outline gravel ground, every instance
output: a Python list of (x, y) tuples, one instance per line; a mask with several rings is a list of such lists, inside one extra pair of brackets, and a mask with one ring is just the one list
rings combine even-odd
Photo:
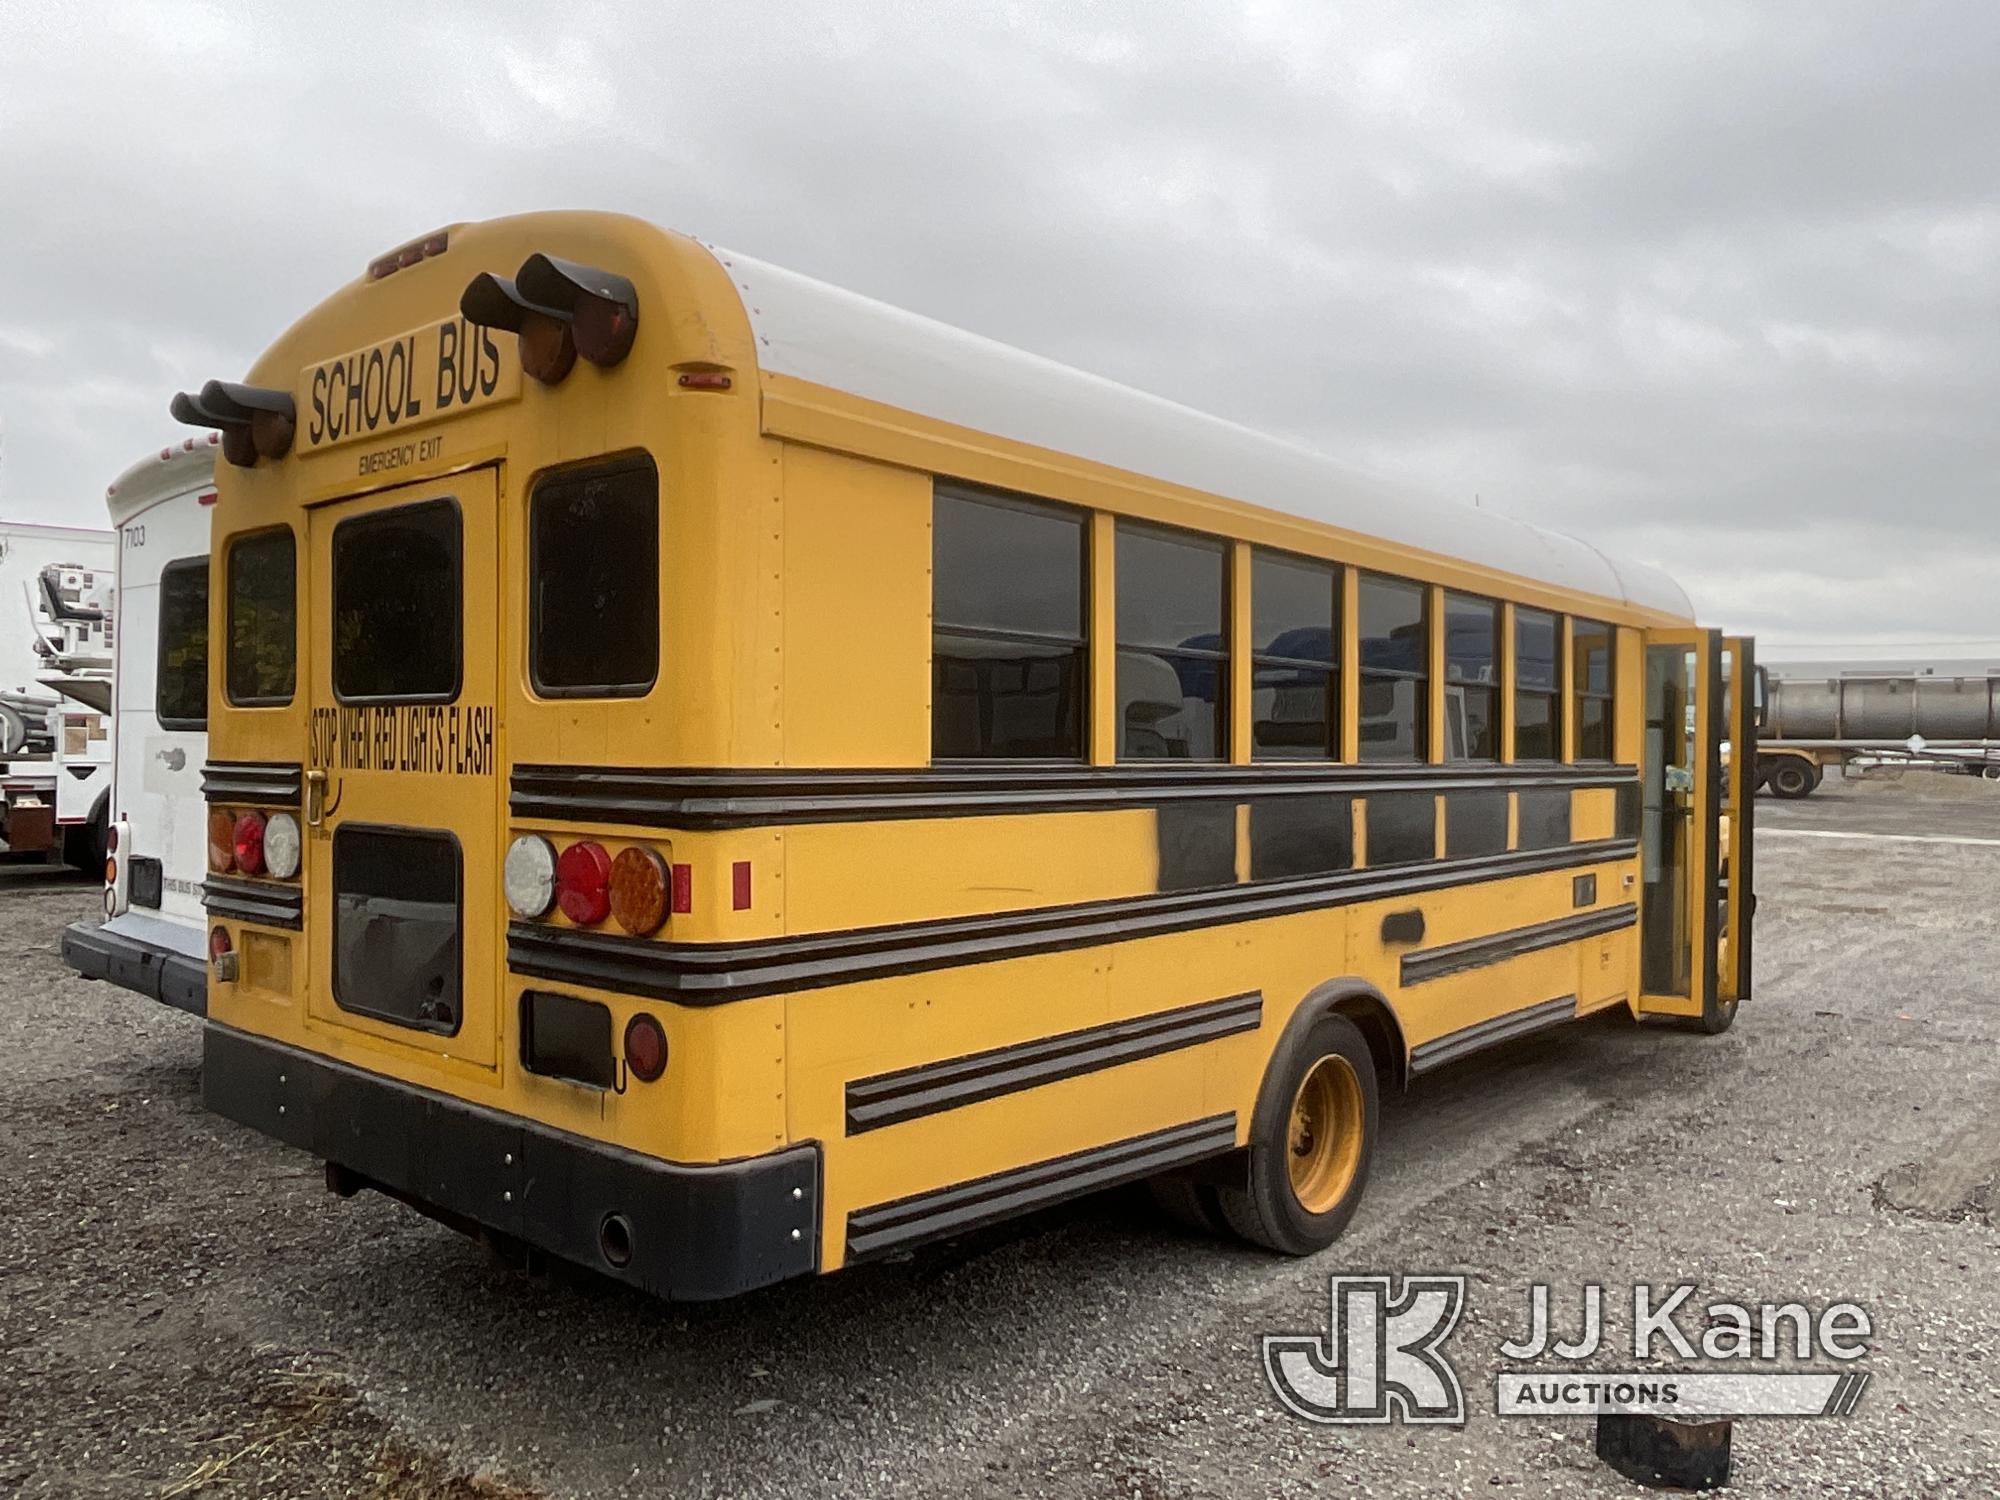
[[(31, 867), (0, 866), (0, 962), (15, 981), (0, 1005), (0, 1489), (29, 1495), (521, 1497), (643, 1495), (1189, 1496), (1215, 1493), (1641, 1495), (1594, 1460), (1587, 1421), (1491, 1416), (1497, 1343), (1520, 1330), (1530, 1281), (1576, 1286), (1698, 1281), (1701, 1301), (1861, 1300), (1876, 1318), (1871, 1388), (1852, 1419), (1739, 1423), (1734, 1494), (1970, 1496), (2000, 1492), (1999, 1018), (1991, 977), (2000, 846), (1800, 837), (1811, 828), (2000, 839), (2000, 796), (1981, 788), (1829, 784), (1803, 803), (1760, 802), (1758, 995), (1729, 1035), (1713, 1040), (1602, 1017), (1461, 1063), (1390, 1104), (1371, 1194), (1348, 1237), (1312, 1262), (1285, 1262), (1162, 1228), (1132, 1199), (1115, 1195), (900, 1263), (792, 1286), (717, 1307), (671, 1308), (585, 1278), (520, 1281), (460, 1238), (379, 1197), (329, 1198), (314, 1164), (201, 1112), (196, 1023), (61, 969), (55, 934), (95, 905), (95, 891)], [(1257, 1335), (1323, 1327), (1329, 1272), (1453, 1271), (1470, 1277), (1470, 1310), (1449, 1346), (1473, 1409), (1464, 1429), (1316, 1429), (1284, 1415), (1261, 1381)]]

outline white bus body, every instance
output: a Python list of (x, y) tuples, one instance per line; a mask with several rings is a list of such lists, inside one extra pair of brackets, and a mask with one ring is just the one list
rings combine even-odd
[(206, 1012), (205, 919), (200, 895), (205, 869), (205, 810), (200, 783), (206, 752), (206, 673), (199, 694), (201, 719), (161, 720), (161, 610), (166, 574), (177, 563), (206, 572), (216, 447), (197, 438), (132, 465), (108, 490), (108, 504), (119, 540), (117, 565), (112, 798), (112, 877), (105, 886), (103, 924), (76, 923), (63, 936), (64, 961), (88, 978), (104, 978), (199, 1015)]

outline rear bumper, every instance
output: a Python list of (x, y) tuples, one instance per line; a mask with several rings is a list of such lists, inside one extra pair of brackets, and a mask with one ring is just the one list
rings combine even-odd
[(664, 1297), (692, 1301), (724, 1298), (816, 1270), (818, 1262), (819, 1151), (808, 1144), (729, 1164), (681, 1165), (595, 1142), (212, 1023), (205, 1028), (203, 1094), (208, 1109), (324, 1159), (336, 1186), (372, 1186), (461, 1227), (502, 1235)]
[(87, 979), (106, 980), (197, 1016), (206, 1016), (207, 972), (204, 964), (177, 951), (89, 923), (70, 923), (61, 938), (61, 957), (68, 966)]

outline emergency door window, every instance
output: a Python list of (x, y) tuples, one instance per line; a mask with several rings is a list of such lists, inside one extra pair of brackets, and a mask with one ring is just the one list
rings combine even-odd
[(461, 550), (460, 511), (454, 500), (442, 499), (379, 511), (342, 521), (335, 529), (332, 546), (333, 615), (332, 672), (335, 696), (343, 702), (445, 702), (457, 697), (461, 678), (460, 601)]

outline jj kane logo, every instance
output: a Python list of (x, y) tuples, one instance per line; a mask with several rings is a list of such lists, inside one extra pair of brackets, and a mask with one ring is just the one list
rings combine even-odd
[[(1527, 1332), (1499, 1345), (1497, 1353), (1510, 1365), (1495, 1376), (1495, 1411), (1500, 1415), (1585, 1415), (1612, 1410), (1688, 1416), (1844, 1416), (1855, 1410), (1871, 1377), (1852, 1365), (1867, 1354), (1873, 1325), (1865, 1308), (1848, 1301), (1815, 1310), (1803, 1302), (1745, 1304), (1718, 1300), (1704, 1306), (1700, 1325), (1681, 1321), (1693, 1317), (1694, 1285), (1632, 1287), (1631, 1352), (1634, 1361), (1679, 1360), (1705, 1366), (1608, 1372), (1576, 1366), (1605, 1350), (1604, 1287), (1589, 1283), (1582, 1288), (1580, 1325), (1575, 1339), (1556, 1336), (1549, 1285), (1530, 1287)], [(1260, 1341), (1264, 1376), (1282, 1405), (1302, 1419), (1322, 1424), (1463, 1424), (1467, 1410), (1458, 1373), (1442, 1349), (1466, 1309), (1467, 1283), (1463, 1276), (1358, 1276), (1331, 1276), (1329, 1321), (1325, 1333), (1268, 1335)], [(1824, 1359), (1848, 1368), (1801, 1370), (1795, 1366)]]

